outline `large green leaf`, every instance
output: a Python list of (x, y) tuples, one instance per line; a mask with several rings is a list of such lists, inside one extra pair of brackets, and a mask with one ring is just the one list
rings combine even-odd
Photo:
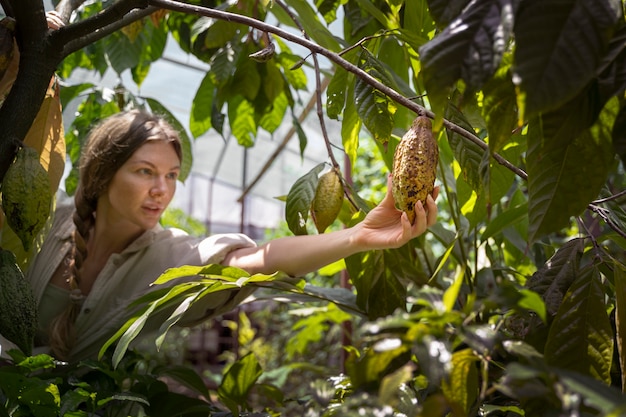
[[(349, 158), (351, 164), (355, 164), (359, 142), (359, 135), (362, 125), (362, 121), (358, 114), (354, 100), (346, 100), (346, 105), (344, 110), (343, 119), (341, 126), (342, 143), (346, 154)], [(354, 91), (354, 83), (348, 83), (348, 89), (347, 96), (352, 98)]]
[(550, 328), (544, 354), (548, 364), (578, 372), (582, 374), (591, 376), (608, 384), (611, 384), (611, 367), (613, 355), (613, 333), (612, 326), (606, 311), (605, 294), (601, 277), (597, 269), (593, 267), (587, 267), (581, 271), (567, 293)]
[(619, 26), (609, 44), (608, 51), (600, 65), (600, 70), (598, 76), (598, 82), (600, 90), (600, 95), (606, 99), (623, 92), (626, 88), (626, 22), (622, 22)]
[(238, 95), (230, 99), (228, 103), (228, 118), (232, 134), (241, 146), (249, 147), (253, 146), (256, 137), (257, 129), (254, 106), (242, 96)]
[[(515, 87), (511, 80), (510, 67), (510, 63), (499, 69), (496, 73), (493, 78), (486, 83), (483, 89), (484, 97), (482, 109), (482, 114), (487, 124), (487, 128), (489, 133), (489, 147), (491, 152), (499, 152), (512, 136), (514, 130), (517, 126), (517, 102), (516, 98)], [(505, 57), (505, 61), (510, 60)]]
[(195, 94), (195, 95), (191, 108), (189, 125), (192, 135), (197, 138), (208, 131), (211, 127), (211, 117), (213, 105), (213, 101), (215, 86), (210, 72), (207, 72)]
[(427, 2), (430, 13), (438, 26), (442, 27), (446, 26), (456, 18), (470, 1), (471, 0), (428, 0)]
[(306, 174), (298, 179), (291, 188), (287, 196), (285, 217), (289, 228), (294, 235), (303, 235), (307, 234), (306, 224), (313, 199), (316, 191), (318, 180), (318, 174), (325, 168), (325, 164), (321, 163), (316, 166)]
[(239, 415), (239, 411), (240, 407), (244, 409), (248, 408), (248, 403), (247, 398), (250, 390), (261, 375), (263, 371), (255, 355), (251, 352), (241, 358), (231, 365), (225, 373), (218, 388), (218, 395), (220, 399), (230, 410), (235, 415)]
[(622, 104), (616, 117), (616, 118), (611, 135), (612, 139), (613, 147), (621, 160), (623, 166), (626, 166), (626, 135), (623, 133), (626, 132), (626, 104)]
[(427, 282), (428, 277), (418, 269), (419, 263), (415, 258), (411, 244), (395, 250), (371, 251), (358, 254), (346, 258), (346, 266), (357, 293), (357, 305), (366, 312), (370, 319), (378, 318), (390, 314), (397, 309), (406, 309), (406, 291), (407, 283), (412, 281), (423, 283)]
[(532, 115), (542, 111), (553, 109), (575, 97), (594, 77), (607, 50), (610, 39), (620, 15), (621, 2), (616, 0), (598, 0), (591, 2), (584, 0), (525, 0), (522, 4), (516, 19), (515, 32), (515, 77), (525, 94), (526, 114)]
[(351, 77), (349, 72), (341, 68), (337, 68), (334, 73), (327, 88), (326, 97), (327, 98), (326, 109), (327, 116), (337, 120), (343, 111), (346, 100), (346, 96), (349, 84), (352, 81), (353, 77)]
[(464, 9), (458, 19), (453, 21), (445, 30), (423, 46), (419, 50), (424, 68), (424, 77), (428, 92), (445, 91), (459, 79), (463, 79), (470, 88), (477, 89), (495, 72), (506, 49), (513, 29), (514, 16), (519, 0), (485, 0), (472, 2)]
[[(359, 78), (355, 81), (354, 96), (354, 103), (359, 116), (376, 141), (383, 143), (388, 141), (394, 126), (394, 115), (396, 111), (396, 105), (390, 98), (377, 89), (373, 88), (370, 84)], [(360, 68), (366, 72), (375, 79), (388, 86), (393, 86), (392, 80), (383, 65), (382, 66), (372, 54), (364, 49), (360, 59)]]
[(529, 218), (530, 222), (529, 238), (533, 241), (543, 235), (557, 231), (568, 225), (571, 216), (579, 215), (591, 200), (597, 197), (606, 179), (613, 154), (611, 142), (611, 129), (615, 116), (615, 102), (609, 104), (595, 125), (588, 129), (598, 112), (586, 93), (582, 95), (557, 112), (546, 114), (529, 122), (528, 135), (528, 152), (526, 160), (528, 168)]
[(480, 361), (475, 352), (471, 349), (465, 349), (454, 352), (452, 355), (450, 375), (442, 383), (443, 392), (447, 399), (452, 405), (454, 410), (462, 415), (469, 415), (470, 409), (473, 405), (478, 395), (478, 372), (476, 364)]
[[(454, 157), (459, 163), (463, 177), (472, 188), (474, 190), (478, 192), (482, 189), (482, 180), (480, 174), (480, 166), (485, 155), (485, 150), (478, 145), (455, 132), (451, 130), (447, 130), (448, 141), (454, 153)], [(448, 120), (453, 123), (469, 132), (474, 132), (474, 130), (462, 112), (450, 102), (444, 115)]]
[(308, 86), (307, 76), (305, 72), (301, 67), (302, 58), (294, 54), (285, 42), (283, 42), (280, 38), (276, 37), (275, 40), (280, 50), (280, 51), (275, 57), (276, 60), (281, 67), (286, 80), (294, 88), (300, 90), (306, 90)]
[[(316, 12), (307, 0), (289, 0), (288, 4), (296, 13), (299, 19), (298, 21), (303, 27), (305, 32), (310, 38), (321, 46), (333, 52), (338, 52), (341, 48), (338, 41), (324, 24), (320, 21)], [(292, 17), (285, 12), (282, 7), (272, 7), (269, 11), (275, 15), (281, 23), (295, 27)]]
[(566, 293), (578, 274), (579, 263), (583, 253), (584, 247), (584, 240), (580, 239), (572, 239), (561, 246), (553, 256), (534, 274), (528, 280), (526, 286), (531, 290), (536, 292), (541, 295), (545, 303), (549, 316), (555, 316), (558, 310)]

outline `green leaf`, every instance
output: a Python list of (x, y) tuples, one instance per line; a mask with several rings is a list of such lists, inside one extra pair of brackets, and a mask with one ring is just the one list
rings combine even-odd
[[(355, 81), (354, 94), (354, 101), (357, 113), (376, 141), (384, 143), (389, 140), (394, 124), (394, 115), (396, 111), (396, 105), (389, 97), (373, 87), (368, 83), (359, 78)], [(383, 66), (365, 49), (360, 58), (360, 68), (366, 72), (371, 76), (387, 86), (394, 86), (390, 78)]]
[(391, 365), (400, 363), (403, 356), (407, 354), (408, 347), (399, 343), (398, 339), (392, 338), (380, 340), (372, 349), (367, 349), (361, 357), (357, 358), (352, 354), (345, 363), (346, 373), (349, 375), (351, 383), (354, 389), (364, 388), (365, 389), (371, 389), (378, 386), (384, 376), (395, 370)]
[[(571, 391), (577, 393), (582, 398), (584, 398), (585, 404), (598, 410), (606, 417), (610, 417), (610, 413), (619, 406), (624, 407), (624, 395), (618, 390), (608, 384), (578, 373), (561, 370), (556, 370), (556, 373), (565, 387)], [(619, 415), (613, 415), (616, 417)]]
[(233, 414), (238, 415), (239, 407), (247, 408), (247, 397), (250, 390), (254, 385), (262, 373), (262, 369), (254, 353), (249, 353), (231, 365), (223, 376), (222, 381), (218, 388), (218, 395), (221, 401), (226, 404)]
[(207, 72), (195, 94), (195, 96), (192, 103), (189, 122), (191, 134), (196, 138), (207, 132), (211, 127), (211, 118), (213, 106), (213, 98), (215, 94), (215, 85), (213, 82), (212, 72)]
[(299, 90), (306, 90), (308, 87), (308, 80), (305, 71), (300, 67), (295, 68), (301, 62), (302, 58), (298, 55), (294, 55), (289, 48), (286, 43), (279, 38), (274, 38), (281, 51), (275, 57), (276, 60), (281, 67), (285, 78), (292, 87)]
[(609, 41), (620, 16), (621, 3), (610, 0), (601, 0), (591, 3), (584, 0), (543, 0), (524, 2), (516, 18), (515, 31), (515, 76), (526, 94), (525, 103), (526, 109), (525, 114), (533, 115), (539, 112), (552, 109), (574, 98), (596, 76), (597, 70), (608, 48)]
[(327, 99), (326, 108), (326, 112), (329, 118), (337, 120), (343, 111), (346, 99), (346, 94), (348, 89), (349, 83), (353, 78), (348, 71), (341, 68), (337, 68), (334, 73), (327, 88), (326, 95)]
[[(448, 141), (461, 168), (461, 174), (467, 183), (471, 186), (474, 191), (480, 192), (482, 188), (482, 179), (480, 175), (480, 166), (484, 156), (485, 152), (480, 146), (451, 130), (446, 129)], [(446, 119), (471, 133), (475, 132), (473, 128), (459, 109), (450, 102), (445, 113)]]
[[(347, 100), (344, 110), (343, 119), (341, 126), (341, 134), (343, 147), (346, 154), (349, 158), (351, 164), (354, 165), (356, 160), (359, 143), (359, 134), (361, 129), (362, 123), (357, 111), (354, 100)], [(353, 97), (354, 89), (354, 84), (350, 83), (348, 86), (348, 90), (347, 97)]]
[(545, 323), (547, 319), (546, 309), (545, 304), (541, 298), (536, 292), (530, 290), (524, 289), (520, 289), (519, 293), (521, 297), (517, 304), (520, 307), (533, 312)]
[(237, 140), (240, 146), (249, 147), (253, 146), (257, 131), (257, 127), (255, 119), (255, 110), (253, 105), (242, 96), (235, 96), (229, 100), (228, 107), (228, 118), (232, 134)]
[(552, 257), (534, 274), (527, 281), (527, 287), (541, 296), (546, 304), (547, 311), (550, 316), (555, 316), (566, 293), (578, 275), (579, 264), (584, 250), (584, 239), (572, 239), (562, 245)]
[[(406, 283), (412, 281), (425, 283), (427, 277), (418, 269), (419, 265), (411, 254), (413, 248), (409, 245), (395, 250), (371, 251), (357, 254), (346, 258), (346, 265), (357, 293), (357, 304), (359, 308), (365, 311), (370, 319), (378, 318), (390, 314), (397, 309), (406, 310)], [(391, 264), (395, 268), (390, 268)]]
[(599, 272), (594, 267), (589, 267), (581, 271), (567, 293), (550, 329), (544, 353), (547, 363), (553, 366), (578, 372), (582, 374), (591, 376), (607, 384), (611, 384), (611, 366), (613, 354), (613, 330), (608, 316), (604, 299), (605, 293)]
[(225, 45), (228, 41), (234, 37), (238, 30), (242, 28), (242, 25), (224, 20), (200, 17), (198, 23), (205, 18), (204, 22), (209, 24), (203, 26), (207, 30), (202, 34), (203, 46), (204, 48), (209, 49), (219, 48)]
[(185, 128), (183, 126), (174, 115), (159, 102), (157, 100), (150, 98), (146, 98), (146, 100), (153, 112), (162, 116), (179, 134), (182, 144), (182, 148), (183, 158), (179, 178), (179, 180), (183, 183), (190, 173), (193, 160), (193, 157), (191, 147), (191, 142)]
[(113, 367), (117, 367), (128, 349), (130, 344), (139, 334), (145, 325), (148, 319), (157, 308), (169, 301), (174, 300), (180, 295), (184, 295), (191, 290), (198, 286), (198, 284), (186, 283), (175, 287), (170, 291), (161, 296), (160, 298), (145, 308), (135, 314), (103, 345), (99, 353), (100, 358), (104, 355), (109, 346), (110, 346), (119, 339), (114, 351), (112, 359)]
[(337, 16), (337, 10), (343, 1), (341, 0), (316, 0), (315, 3), (319, 13), (323, 16), (327, 24), (329, 24), (335, 21)]
[(451, 370), (449, 376), (442, 382), (442, 388), (447, 400), (452, 404), (454, 409), (462, 412), (462, 415), (469, 415), (471, 408), (478, 396), (478, 372), (476, 363), (480, 361), (472, 349), (464, 349), (452, 353)]
[(165, 366), (158, 366), (153, 371), (156, 375), (170, 377), (201, 395), (205, 398), (210, 398), (210, 394), (208, 390), (205, 382), (200, 375), (194, 371), (194, 369), (188, 366), (176, 365), (169, 364)]
[(316, 191), (318, 180), (318, 175), (325, 167), (326, 163), (320, 163), (307, 173), (296, 181), (291, 188), (287, 196), (285, 217), (290, 231), (296, 235), (303, 235), (307, 234), (306, 224), (308, 217), (310, 208)]
[(195, 266), (187, 265), (168, 269), (154, 281), (153, 285), (161, 285), (175, 279), (197, 276), (201, 276), (206, 278), (226, 280), (232, 282), (236, 281), (243, 277), (245, 278), (250, 277), (249, 273), (239, 268), (217, 264), (209, 264), (205, 266)]
[(558, 231), (569, 224), (571, 216), (579, 215), (591, 200), (597, 197), (606, 179), (610, 162), (614, 154), (611, 145), (611, 135), (610, 130), (615, 117), (608, 115), (615, 111), (611, 101), (593, 127), (587, 128), (593, 122), (595, 110), (590, 108), (593, 104), (588, 101), (587, 95), (583, 94), (576, 100), (557, 112), (543, 115), (530, 121), (528, 129), (528, 154), (526, 160), (528, 168), (529, 218), (530, 223), (529, 238), (533, 241), (546, 234)]
[(424, 69), (424, 80), (429, 93), (435, 91), (444, 91), (453, 86), (458, 79), (463, 79), (470, 89), (477, 90), (493, 75), (497, 68), (507, 47), (513, 28), (514, 15), (518, 1), (514, 0), (486, 0), (478, 2), (471, 2), (451, 24), (442, 32), (419, 49), (420, 55)]
[(268, 133), (274, 133), (282, 124), (288, 105), (288, 100), (285, 91), (280, 91), (278, 96), (272, 100), (269, 110), (262, 114), (259, 121), (259, 126), (266, 130)]
[(527, 204), (523, 204), (506, 209), (488, 223), (481, 236), (480, 237), (481, 242), (485, 242), (490, 238), (501, 234), (503, 230), (508, 228), (522, 221), (526, 218), (528, 212), (528, 208)]
[(458, 17), (461, 12), (470, 1), (471, 0), (428, 0), (428, 8), (433, 18), (441, 28), (442, 27), (446, 26), (451, 22)]
[[(463, 268), (459, 268), (453, 282), (445, 291), (443, 297), (443, 301), (446, 311), (449, 312), (453, 311), (457, 301), (464, 279), (465, 273), (464, 275), (465, 269)], [(451, 247), (447, 252), (448, 256), (449, 255)]]
[[(295, 12), (299, 18), (299, 22), (311, 39), (322, 47), (333, 52), (338, 52), (341, 48), (338, 42), (333, 35), (325, 25), (321, 23), (316, 12), (306, 0), (290, 0), (289, 5)], [(270, 10), (277, 18), (281, 22), (287, 25), (295, 27), (292, 17), (286, 13), (281, 7), (273, 7)]]
[[(624, 265), (616, 260), (613, 264), (613, 270), (614, 272), (613, 279), (615, 287), (615, 313), (616, 335), (619, 363), (620, 369), (626, 369), (626, 346), (624, 342), (626, 335), (626, 269)], [(626, 386), (626, 372), (621, 372), (621, 378), (622, 386)]]
[(483, 91), (485, 96), (483, 101), (482, 114), (487, 124), (487, 128), (489, 133), (489, 146), (491, 152), (499, 152), (511, 137), (513, 131), (517, 125), (517, 100), (514, 83), (511, 81), (510, 66), (510, 62), (500, 68), (496, 73), (484, 86)]
[(241, 48), (234, 48), (232, 44), (228, 43), (217, 51), (212, 57), (210, 70), (205, 77), (211, 77), (216, 86), (222, 86), (226, 84), (236, 69), (237, 60), (236, 56)]

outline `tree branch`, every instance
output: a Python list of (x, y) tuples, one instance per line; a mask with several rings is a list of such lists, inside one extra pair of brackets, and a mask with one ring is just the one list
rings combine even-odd
[(3, 128), (3, 134), (0, 143), (0, 184), (16, 154), (21, 139), (25, 137), (43, 101), (50, 80), (58, 63), (58, 51), (49, 48), (47, 42), (48, 31), (43, 3), (39, 0), (13, 0), (8, 2), (13, 12), (16, 23), (16, 37), (20, 51), (19, 68), (15, 81), (0, 110), (0, 124)]
[[(63, 57), (67, 56), (99, 40), (129, 24), (151, 14), (158, 9), (148, 6), (148, 0), (120, 0), (115, 3), (101, 12), (84, 20), (78, 22), (61, 28), (50, 35), (50, 42), (55, 45), (63, 45), (62, 52)], [(74, 3), (79, 4), (81, 1), (74, 0)]]
[[(284, 39), (300, 45), (315, 53), (322, 55), (340, 67), (354, 74), (401, 105), (418, 114), (434, 118), (434, 113), (427, 109), (413, 102), (393, 89), (383, 84), (367, 73), (343, 58), (338, 54), (330, 51), (313, 42), (259, 20), (229, 12), (183, 3), (173, 0), (147, 0), (150, 5), (165, 9), (186, 13), (190, 13), (222, 20), (243, 24), (266, 32), (273, 33)], [(445, 119), (443, 121), (445, 127), (480, 146), (484, 150), (488, 150), (488, 145), (474, 134)], [(527, 181), (527, 173), (512, 164), (500, 155), (492, 152), (492, 156), (497, 162)]]

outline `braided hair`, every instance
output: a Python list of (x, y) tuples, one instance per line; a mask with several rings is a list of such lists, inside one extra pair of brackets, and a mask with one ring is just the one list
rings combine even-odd
[(117, 171), (131, 156), (135, 151), (148, 141), (165, 141), (172, 144), (178, 157), (182, 162), (182, 145), (177, 131), (162, 118), (142, 110), (131, 110), (115, 114), (105, 119), (93, 128), (88, 137), (79, 162), (79, 183), (74, 197), (75, 203), (75, 210), (73, 214), (73, 221), (76, 227), (73, 233), (73, 245), (67, 257), (69, 275), (67, 279), (70, 289), (70, 303), (64, 311), (52, 320), (49, 330), (49, 342), (52, 353), (59, 359), (67, 359), (75, 342), (75, 322), (81, 308), (84, 297), (79, 287), (81, 279), (81, 269), (87, 256), (87, 242), (95, 224), (95, 213), (99, 197), (104, 194)]

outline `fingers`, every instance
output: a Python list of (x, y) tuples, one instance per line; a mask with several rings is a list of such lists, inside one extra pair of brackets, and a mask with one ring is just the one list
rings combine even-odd
[(53, 10), (46, 13), (47, 22), (50, 29), (56, 30), (64, 26), (64, 23), (60, 15), (54, 10)]
[[(428, 228), (434, 224), (435, 224), (437, 218), (438, 210), (435, 200), (436, 196), (434, 198), (430, 194), (427, 198), (426, 202), (427, 206), (426, 217), (427, 215), (426, 222)], [(438, 187), (437, 190), (436, 194), (439, 194), (438, 193)]]
[(383, 199), (380, 203), (381, 206), (395, 207), (395, 201), (393, 197), (392, 186), (393, 188), (392, 181), (392, 176), (393, 175), (389, 174), (387, 180), (387, 191), (384, 198)]

